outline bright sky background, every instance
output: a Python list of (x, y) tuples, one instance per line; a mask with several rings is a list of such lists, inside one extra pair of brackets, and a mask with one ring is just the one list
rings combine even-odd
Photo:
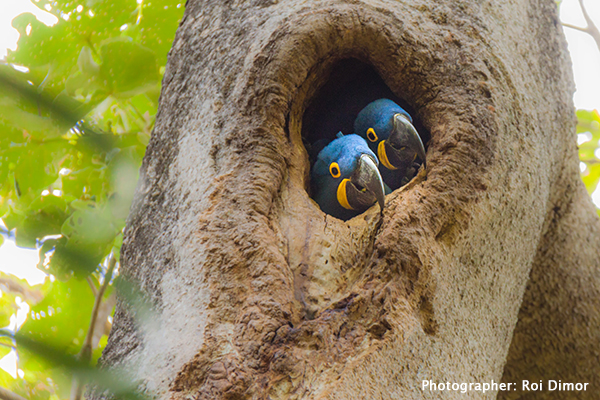
[[(585, 33), (569, 28), (565, 27), (564, 30), (566, 36), (573, 65), (574, 76), (577, 89), (574, 98), (575, 104), (577, 108), (590, 110), (595, 109), (600, 109), (600, 52), (591, 36)], [(587, 26), (577, 0), (563, 0), (560, 9), (560, 15), (563, 22), (582, 27)], [(600, 1), (596, 0), (586, 0), (584, 3), (589, 16), (593, 19), (597, 27), (600, 28)]]
[[(600, 109), (600, 53), (593, 40), (589, 35), (569, 28), (564, 28), (572, 59), (575, 79), (577, 90), (574, 97), (576, 107), (584, 109)], [(41, 10), (35, 6), (28, 0), (0, 0), (0, 59), (5, 57), (8, 49), (16, 50), (19, 34), (11, 25), (12, 18), (24, 12), (31, 12), (42, 22), (48, 25), (55, 24), (59, 20), (50, 13)], [(23, 249), (19, 248), (9, 239), (0, 248), (0, 270), (26, 279), (32, 285), (44, 282), (45, 274), (36, 268), (38, 260), (38, 254), (36, 250)], [(577, 0), (563, 0), (561, 7), (561, 18), (563, 22), (583, 27), (585, 22)], [(586, 0), (585, 4), (589, 14), (600, 28), (600, 0)], [(16, 368), (16, 356), (14, 352), (0, 360), (0, 367), (15, 376), (18, 372)], [(28, 309), (27, 303), (23, 303), (22, 308), (11, 324), (13, 328), (23, 322)], [(600, 191), (596, 190), (593, 196), (595, 202), (600, 208)]]

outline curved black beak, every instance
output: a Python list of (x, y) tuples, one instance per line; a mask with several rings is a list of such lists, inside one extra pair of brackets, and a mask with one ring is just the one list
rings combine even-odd
[(408, 158), (411, 163), (417, 155), (422, 161), (425, 168), (426, 166), (426, 158), (424, 145), (417, 131), (407, 117), (402, 114), (398, 113), (393, 116), (393, 129), (387, 141), (386, 141), (394, 151), (399, 160), (405, 160)]
[(358, 165), (350, 179), (352, 185), (347, 185), (353, 189), (347, 190), (347, 199), (349, 204), (353, 209), (358, 210), (369, 208), (376, 200), (379, 204), (382, 211), (385, 204), (385, 194), (383, 182), (377, 165), (377, 161), (367, 154), (362, 154), (358, 162)]

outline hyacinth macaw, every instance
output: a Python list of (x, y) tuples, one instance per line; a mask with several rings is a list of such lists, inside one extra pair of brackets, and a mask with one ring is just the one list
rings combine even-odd
[(426, 161), (425, 150), (421, 138), (413, 125), (411, 116), (401, 107), (391, 100), (387, 99), (379, 99), (370, 103), (360, 111), (354, 123), (354, 132), (364, 138), (373, 152), (378, 156), (380, 173), (386, 186), (386, 194), (406, 184), (414, 175), (417, 169), (414, 164), (418, 157), (426, 168)]
[(347, 220), (363, 212), (377, 202), (382, 210), (384, 206), (384, 185), (378, 169), (378, 163), (376, 155), (372, 152), (364, 139), (354, 134), (344, 135), (339, 132), (337, 138), (327, 145), (319, 152), (311, 172), (311, 178), (313, 197), (320, 207), (322, 211), (342, 220)]

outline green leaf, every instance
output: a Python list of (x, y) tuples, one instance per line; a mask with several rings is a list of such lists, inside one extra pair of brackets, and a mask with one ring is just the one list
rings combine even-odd
[[(154, 89), (159, 82), (158, 68), (155, 54), (152, 50), (134, 42), (130, 38), (125, 37), (112, 39), (104, 43), (100, 48), (100, 52), (102, 60), (100, 71), (105, 80), (106, 86), (111, 88), (111, 93), (116, 96), (121, 97), (130, 97)], [(124, 59), (128, 60), (127, 64), (123, 64)]]
[[(61, 352), (34, 346), (25, 350), (21, 345), (19, 367), (25, 371), (25, 379), (12, 380), (9, 389), (32, 400), (57, 400), (68, 397), (73, 374), (79, 373), (77, 368), (64, 368), (59, 361), (79, 350), (76, 340), (81, 340), (80, 329), (86, 330), (91, 310), (91, 298), (80, 301), (82, 283), (68, 278), (89, 276), (111, 251), (118, 251), (122, 243), (122, 230), (131, 202), (142, 157), (153, 127), (160, 91), (160, 80), (176, 29), (184, 9), (182, 1), (162, 0), (121, 2), (112, 0), (36, 0), (34, 4), (43, 9), (47, 6), (59, 19), (55, 26), (47, 27), (28, 13), (15, 18), (13, 24), (21, 34), (16, 51), (9, 51), (7, 62), (26, 67), (29, 72), (21, 72), (0, 63), (0, 187), (0, 213), (9, 229), (15, 228), (18, 244), (32, 246), (40, 244), (40, 267), (60, 279), (43, 286), (50, 292), (43, 304), (56, 310), (63, 303), (61, 318), (56, 320), (47, 316), (28, 320), (23, 328), (28, 335), (57, 345)], [(14, 299), (8, 294), (0, 298), (0, 305), (7, 315), (13, 312)], [(124, 391), (124, 395), (139, 399), (136, 393)], [(104, 377), (105, 382), (114, 382), (114, 377)], [(100, 353), (99, 349), (93, 353), (96, 360)], [(34, 310), (44, 310), (41, 303)], [(61, 234), (59, 238), (46, 237)]]
[(587, 172), (582, 175), (582, 179), (590, 195), (595, 191), (597, 186), (600, 179), (600, 163), (596, 164), (588, 165)]
[(19, 107), (14, 98), (10, 99), (5, 97), (0, 99), (0, 118), (4, 124), (21, 126), (24, 131), (40, 140), (56, 138), (66, 133), (50, 118), (37, 115), (37, 114), (24, 111)]
[(83, 46), (79, 55), (77, 63), (80, 71), (85, 75), (90, 76), (95, 76), (100, 72), (100, 68), (93, 58), (91, 48), (87, 46)]
[[(12, 386), (15, 380), (13, 377), (6, 372), (4, 370), (0, 369), (0, 387), (9, 388)], [(0, 357), (4, 357), (10, 350), (6, 351), (7, 348), (4, 348), (0, 347)]]
[(597, 110), (592, 111), (582, 110), (577, 110), (576, 114), (578, 119), (577, 129), (577, 133), (582, 133), (589, 132), (593, 138), (579, 146), (579, 154), (580, 160), (586, 163), (587, 169), (581, 175), (583, 181), (590, 195), (597, 189), (600, 178), (600, 161), (596, 155), (600, 142), (600, 115)]
[(17, 71), (7, 65), (0, 64), (0, 83), (4, 89), (0, 94), (0, 122), (4, 125), (11, 127), (17, 127), (21, 135), (20, 141), (15, 135), (12, 139), (22, 143), (31, 136), (34, 140), (42, 141), (56, 138), (67, 133), (71, 128), (87, 111), (85, 105), (62, 93), (44, 90), (34, 84), (40, 79), (35, 77), (33, 73), (25, 73)]
[(44, 285), (47, 292), (45, 298), (36, 305), (31, 307), (30, 315), (19, 331), (20, 334), (34, 340), (59, 349), (67, 354), (75, 355), (79, 352), (89, 326), (94, 300), (93, 294), (86, 280), (71, 279), (66, 282), (56, 280), (52, 282), (48, 280)]
[(61, 280), (65, 281), (69, 279), (74, 275), (79, 279), (87, 276), (96, 270), (105, 255), (105, 247), (97, 243), (91, 243), (84, 245), (76, 242), (72, 242), (65, 238), (55, 244), (49, 263), (46, 270)]
[(22, 242), (26, 236), (34, 245), (26, 247), (35, 247), (36, 239), (51, 235), (56, 235), (61, 233), (61, 228), (67, 216), (67, 202), (61, 197), (50, 195), (40, 197), (30, 205), (29, 212), (21, 222), (17, 230), (17, 237)]
[(74, 242), (81, 243), (92, 243), (103, 242), (107, 243), (113, 240), (116, 233), (112, 221), (112, 216), (107, 208), (92, 202), (86, 202), (85, 207), (75, 211), (65, 222), (62, 227), (62, 234)]
[(176, 30), (179, 22), (183, 16), (185, 1), (181, 0), (153, 0), (152, 2), (142, 2), (142, 17), (138, 25), (140, 34), (140, 43), (147, 47), (155, 50), (158, 58), (159, 65), (164, 66), (167, 60), (167, 55), (174, 39)]
[[(7, 292), (0, 286), (1, 293), (0, 302), (0, 322), (1, 326), (5, 327), (9, 325), (11, 316), (17, 312), (18, 308), (15, 300), (16, 296), (14, 293)], [(0, 358), (9, 352), (4, 350), (8, 348), (0, 345), (0, 350), (3, 354), (0, 354)]]
[(62, 187), (63, 193), (67, 196), (71, 196), (77, 198), (81, 198), (85, 195), (90, 193), (94, 194), (99, 198), (105, 197), (108, 189), (108, 182), (106, 176), (106, 168), (99, 168), (87, 167), (82, 169), (68, 172), (61, 176)]
[(84, 277), (95, 271), (100, 263), (110, 251), (116, 236), (121, 232), (121, 227), (117, 226), (108, 207), (99, 205), (93, 202), (73, 202), (72, 205), (78, 208), (66, 219), (61, 228), (62, 238), (55, 241), (51, 241), (43, 245), (43, 253), (53, 251), (50, 261), (45, 270), (64, 280), (68, 279), (73, 274), (80, 278)]

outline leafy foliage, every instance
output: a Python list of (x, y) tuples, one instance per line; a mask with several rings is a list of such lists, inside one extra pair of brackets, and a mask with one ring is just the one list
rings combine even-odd
[(581, 143), (579, 147), (579, 155), (581, 162), (585, 163), (586, 168), (582, 173), (582, 179), (585, 184), (588, 191), (591, 195), (596, 190), (600, 179), (600, 115), (597, 110), (592, 111), (578, 110), (577, 113), (578, 122), (577, 127), (577, 133)]
[[(30, 304), (32, 308), (14, 343), (4, 336), (0, 343), (0, 358), (16, 343), (19, 354), (19, 366), (24, 372), (23, 379), (14, 379), (0, 371), (0, 384), (30, 399), (68, 399), (73, 372), (31, 349), (34, 343), (48, 347), (65, 356), (77, 358), (90, 324), (96, 291), (104, 279), (106, 260), (110, 254), (118, 255), (122, 240), (122, 232), (132, 199), (139, 168), (154, 122), (160, 90), (160, 82), (178, 22), (183, 14), (183, 0), (34, 0), (36, 5), (53, 13), (59, 20), (54, 26), (45, 26), (29, 13), (15, 17), (12, 25), (21, 33), (17, 50), (9, 53), (6, 63), (0, 65), (0, 216), (19, 246), (39, 249), (41, 269), (58, 279), (48, 279), (39, 291), (44, 297)], [(2, 290), (0, 321), (5, 327), (15, 310), (17, 293)], [(100, 352), (94, 349), (94, 359)]]
[[(100, 283), (106, 279), (106, 259), (111, 253), (117, 258), (122, 241), (122, 232), (132, 199), (140, 163), (154, 123), (160, 89), (160, 82), (177, 25), (183, 13), (184, 0), (34, 0), (38, 7), (49, 10), (58, 17), (58, 23), (49, 28), (29, 13), (14, 18), (13, 25), (21, 34), (17, 48), (0, 68), (0, 216), (19, 246), (40, 249), (40, 268), (54, 277), (35, 289), (13, 277), (0, 275), (0, 326), (7, 326), (22, 300), (30, 305), (28, 317), (16, 336), (9, 332), (0, 333), (0, 358), (17, 346), (22, 377), (15, 379), (0, 369), (0, 385), (31, 400), (68, 399), (74, 376), (89, 378), (118, 394), (131, 397), (131, 388), (117, 376), (96, 372), (79, 357), (88, 329)], [(579, 110), (577, 132), (588, 140), (580, 146), (580, 158), (587, 166), (582, 176), (590, 194), (596, 189), (600, 176), (598, 145), (600, 138), (600, 118), (599, 113)], [(148, 313), (139, 295), (125, 282), (119, 282), (134, 295), (125, 296), (141, 314)], [(103, 336), (94, 350), (92, 360), (96, 360), (107, 339)], [(112, 309), (110, 288), (102, 304)]]

